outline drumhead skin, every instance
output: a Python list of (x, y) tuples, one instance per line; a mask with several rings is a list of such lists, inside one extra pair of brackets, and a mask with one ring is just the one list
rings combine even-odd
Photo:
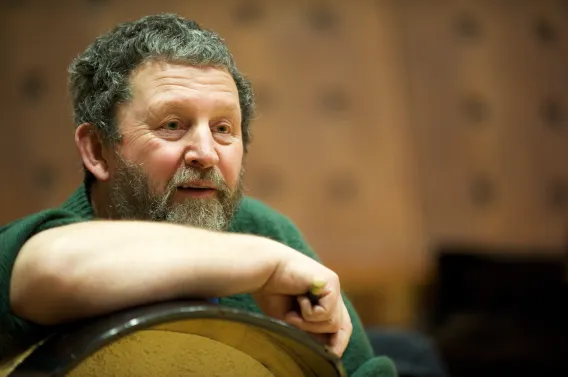
[(258, 314), (201, 301), (184, 300), (141, 306), (78, 323), (51, 337), (35, 347), (7, 376), (14, 377), (42, 377), (53, 376), (86, 377), (90, 376), (105, 377), (114, 375), (129, 376), (232, 376), (244, 375), (264, 377), (268, 376), (345, 377), (346, 373), (340, 359), (306, 333), (281, 321)]

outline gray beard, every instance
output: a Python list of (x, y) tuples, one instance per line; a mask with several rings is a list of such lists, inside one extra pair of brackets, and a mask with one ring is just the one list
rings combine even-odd
[[(187, 167), (178, 170), (166, 187), (163, 194), (154, 194), (149, 187), (155, 187), (140, 166), (119, 158), (120, 163), (110, 184), (110, 205), (108, 209), (111, 218), (129, 220), (163, 221), (178, 224), (219, 231), (226, 231), (242, 197), (242, 177), (245, 170), (241, 170), (241, 175), (234, 191), (229, 189), (221, 175), (215, 169), (207, 169), (203, 170)], [(217, 189), (217, 195), (211, 198), (190, 198), (180, 203), (171, 202), (178, 186), (194, 180), (205, 180), (213, 183)]]

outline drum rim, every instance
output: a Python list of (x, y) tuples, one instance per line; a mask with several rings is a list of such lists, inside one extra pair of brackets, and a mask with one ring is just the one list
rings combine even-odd
[(306, 333), (292, 326), (285, 322), (262, 314), (220, 305), (212, 304), (205, 301), (176, 300), (160, 303), (150, 304), (127, 309), (95, 318), (77, 322), (66, 326), (62, 331), (50, 337), (36, 348), (32, 353), (17, 366), (9, 376), (18, 377), (24, 377), (34, 372), (34, 376), (63, 376), (85, 359), (107, 345), (134, 332), (147, 329), (166, 323), (188, 319), (204, 319), (229, 320), (251, 325), (287, 337), (306, 346), (338, 371), (338, 377), (345, 377), (346, 373), (340, 358), (327, 349), (323, 347), (314, 339)]

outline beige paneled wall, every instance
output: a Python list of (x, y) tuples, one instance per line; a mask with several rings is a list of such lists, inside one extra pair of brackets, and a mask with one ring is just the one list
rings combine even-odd
[(341, 275), (345, 288), (350, 292), (366, 323), (410, 325), (416, 315), (415, 289), (427, 279), (431, 264), (429, 246), (448, 240), (517, 244), (558, 245), (563, 240), (568, 186), (566, 126), (568, 11), (561, 1), (427, 1), (409, 0), (247, 1), (243, 0), (201, 1), (168, 0), (135, 2), (101, 1), (12, 1), (0, 3), (2, 114), (0, 146), (0, 223), (63, 201), (81, 180), (81, 167), (74, 148), (71, 112), (65, 89), (66, 67), (96, 36), (119, 22), (158, 12), (176, 12), (224, 35), (242, 71), (251, 78), (258, 94), (259, 113), (254, 125), (254, 140), (247, 161), (247, 186), (250, 194), (264, 200), (293, 219), (322, 258)]
[(430, 236), (438, 241), (467, 241), (492, 245), (525, 245), (558, 247), (564, 244), (566, 229), (568, 134), (566, 119), (568, 64), (568, 11), (562, 1), (429, 1), (410, 1), (403, 7), (407, 62), (410, 68), (409, 74), (414, 135), (419, 154), (421, 192)]

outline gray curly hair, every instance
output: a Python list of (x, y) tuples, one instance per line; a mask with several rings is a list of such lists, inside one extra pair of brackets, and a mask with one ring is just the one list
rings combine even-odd
[(111, 31), (100, 36), (82, 53), (74, 59), (69, 68), (68, 83), (73, 105), (75, 124), (91, 123), (100, 133), (103, 140), (108, 146), (122, 140), (115, 118), (117, 104), (128, 102), (132, 96), (129, 84), (129, 79), (132, 71), (145, 62), (154, 59), (163, 59), (174, 62), (184, 62), (198, 67), (209, 66), (227, 69), (234, 79), (238, 92), (241, 111), (241, 123), (245, 153), (251, 138), (250, 123), (254, 113), (255, 104), (251, 83), (237, 70), (234, 60), (223, 39), (216, 33), (203, 29), (194, 21), (185, 19), (175, 14), (158, 14), (144, 17), (138, 20), (119, 24)]

